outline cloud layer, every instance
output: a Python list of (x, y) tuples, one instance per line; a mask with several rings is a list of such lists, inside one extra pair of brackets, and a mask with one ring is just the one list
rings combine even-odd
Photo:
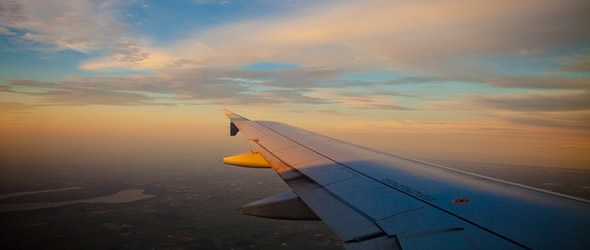
[(118, 53), (108, 54), (101, 58), (84, 62), (83, 68), (97, 70), (124, 68), (159, 70), (172, 67), (191, 67), (198, 67), (214, 65), (238, 65), (256, 61), (287, 61), (315, 67), (380, 66), (429, 71), (439, 74), (458, 73), (470, 64), (447, 63), (461, 57), (494, 53), (507, 53), (520, 54), (524, 51), (543, 51), (555, 47), (589, 40), (590, 36), (584, 28), (590, 25), (590, 21), (584, 10), (590, 6), (583, 1), (518, 1), (507, 3), (456, 0), (451, 2), (427, 1), (375, 1), (347, 2), (339, 5), (329, 4), (320, 4), (298, 9), (292, 13), (221, 25), (198, 31), (189, 38), (156, 48), (145, 43), (137, 53), (127, 49), (123, 54), (152, 52), (154, 56), (135, 61), (122, 60)]
[[(142, 2), (68, 0), (55, 2), (27, 0), (9, 1), (0, 2), (0, 36), (21, 45), (23, 49), (47, 52), (74, 51), (86, 54), (89, 59), (79, 62), (79, 68), (103, 76), (93, 77), (64, 76), (61, 80), (51, 83), (3, 77), (0, 93), (31, 97), (30, 105), (233, 105), (257, 105), (280, 104), (311, 105), (328, 112), (336, 113), (349, 110), (370, 110), (428, 112), (432, 110), (458, 112), (478, 110), (480, 117), (498, 117), (508, 122), (556, 126), (561, 120), (566, 127), (572, 127), (570, 121), (583, 121), (589, 105), (588, 48), (590, 19), (586, 13), (590, 6), (587, 1), (520, 0), (508, 2), (454, 0), (450, 1), (348, 1), (308, 2), (299, 5), (288, 2), (291, 11), (233, 20), (200, 28), (184, 30), (184, 37), (155, 44), (153, 37), (138, 31), (138, 24), (126, 21), (128, 8), (155, 8)], [(295, 68), (264, 71), (248, 69), (243, 66), (259, 62), (291, 63)], [(232, 5), (223, 1), (195, 1), (195, 6)], [(149, 76), (130, 75), (111, 76), (129, 70), (148, 72)], [(550, 122), (537, 116), (540, 112), (550, 112)], [(170, 29), (184, 28), (171, 22)], [(366, 77), (349, 77), (357, 73)]]

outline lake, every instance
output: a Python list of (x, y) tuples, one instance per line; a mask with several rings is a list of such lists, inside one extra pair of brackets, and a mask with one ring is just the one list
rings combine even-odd
[[(97, 197), (86, 199), (57, 202), (43, 202), (21, 203), (2, 205), (0, 205), (0, 212), (31, 210), (62, 206), (79, 203), (126, 203), (145, 199), (155, 197), (155, 195), (144, 194), (144, 189), (125, 189), (111, 195)], [(63, 189), (46, 190), (31, 192), (26, 192), (9, 194), (3, 195), (4, 198), (37, 193), (54, 192), (75, 189), (80, 189), (78, 188), (67, 188)]]

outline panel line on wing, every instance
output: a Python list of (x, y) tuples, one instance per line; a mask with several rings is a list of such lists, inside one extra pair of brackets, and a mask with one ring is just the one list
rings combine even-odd
[[(398, 188), (392, 186), (366, 174), (359, 171), (351, 168), (346, 165), (331, 158), (306, 146), (299, 142), (287, 136), (286, 136), (272, 128), (261, 123), (257, 123), (259, 124), (291, 141), (313, 152), (322, 156), (355, 172), (360, 175), (387, 186), (417, 200), (422, 202), (434, 208), (472, 225), (494, 235), (525, 249), (530, 249), (530, 248), (518, 242), (503, 235), (493, 231), (487, 228), (465, 218), (449, 211), (436, 205), (431, 202), (423, 200), (405, 191)], [(360, 214), (367, 216), (364, 212), (360, 211), (355, 207), (353, 206), (355, 210), (359, 211)], [(336, 198), (340, 200), (346, 204), (350, 204), (339, 197)], [(376, 221), (373, 218), (369, 217), (372, 221)], [(336, 194), (331, 194), (334, 196)]]
[[(590, 200), (551, 191), (529, 186), (504, 180), (469, 172), (464, 170), (456, 169), (448, 167), (438, 164), (430, 162), (420, 160), (387, 152), (382, 151), (372, 148), (344, 141), (339, 139), (316, 133), (316, 132), (304, 130), (299, 128), (298, 129), (309, 133), (319, 137), (357, 148), (370, 151), (375, 153), (397, 158), (421, 164), (440, 169), (446, 170), (451, 172), (465, 175), (469, 176), (488, 180), (505, 184), (513, 186), (546, 194), (549, 194), (581, 202), (590, 204)], [(276, 131), (276, 132), (290, 139), (290, 138)]]
[(308, 176), (303, 173), (289, 164), (285, 162), (277, 156), (272, 152), (267, 149), (262, 145), (260, 143), (256, 142), (259, 146), (265, 150), (274, 157), (278, 159), (284, 164), (291, 169), (301, 174), (308, 181), (316, 184), (330, 194), (336, 199), (338, 200), (345, 205), (359, 213), (359, 214), (372, 222), (378, 227), (379, 227), (375, 222), (377, 221), (376, 220), (358, 209), (357, 207), (353, 206), (328, 190), (323, 187), (323, 186), (312, 179)]
[[(349, 245), (351, 249), (389, 249), (391, 239), (396, 239), (399, 247), (411, 249), (439, 248), (450, 249), (470, 249), (483, 247), (493, 249), (533, 248), (577, 248), (589, 242), (582, 229), (590, 226), (589, 201), (570, 197), (455, 169), (361, 146), (325, 136), (278, 122), (240, 120), (236, 125), (242, 124), (246, 128), (242, 131), (252, 148), (251, 152), (259, 152), (270, 162), (273, 169), (294, 191), (299, 190), (304, 201), (314, 204), (313, 209), (320, 211), (324, 220), (345, 242), (375, 232), (383, 231), (390, 237), (380, 237)], [(251, 137), (260, 132), (268, 135), (260, 140)], [(361, 214), (378, 219), (375, 224)], [(460, 227), (465, 230), (444, 231), (448, 229)]]

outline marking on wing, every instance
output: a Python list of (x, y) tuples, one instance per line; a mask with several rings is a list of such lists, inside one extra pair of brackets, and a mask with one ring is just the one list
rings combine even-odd
[(328, 185), (324, 188), (345, 200), (352, 205), (358, 208), (376, 221), (386, 218), (395, 214), (425, 206), (422, 202), (414, 199), (407, 199), (406, 195), (379, 183), (376, 183), (364, 177), (360, 177), (339, 182)]
[(434, 201), (438, 200), (436, 198), (405, 185), (399, 183), (393, 180), (387, 178), (382, 180), (384, 183), (389, 184), (388, 186), (392, 187), (399, 190), (403, 191), (403, 192), (419, 198), (422, 200), (429, 201)]

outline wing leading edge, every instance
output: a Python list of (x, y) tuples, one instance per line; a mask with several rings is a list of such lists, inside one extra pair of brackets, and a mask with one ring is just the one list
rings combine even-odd
[(280, 177), (289, 185), (298, 199), (291, 197), (287, 199), (271, 199), (274, 203), (258, 202), (264, 204), (266, 208), (279, 208), (284, 218), (284, 205), (296, 209), (290, 219), (297, 219), (296, 214), (312, 211), (328, 225), (346, 244), (348, 249), (442, 249), (446, 248), (461, 249), (583, 249), (590, 245), (590, 202), (584, 200), (552, 193), (408, 158), (401, 157), (348, 143), (281, 123), (268, 121), (251, 121), (224, 109), (230, 121), (230, 136), (240, 132), (248, 139), (252, 153), (260, 154)]

